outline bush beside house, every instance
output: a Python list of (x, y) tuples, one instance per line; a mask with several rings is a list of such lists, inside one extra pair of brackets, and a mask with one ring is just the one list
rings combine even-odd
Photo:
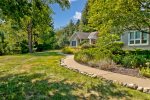
[[(118, 65), (123, 67), (125, 68), (134, 69), (138, 69), (140, 70), (140, 74), (146, 77), (149, 77), (150, 75), (150, 69), (147, 65), (146, 63), (150, 61), (150, 51), (148, 50), (138, 50), (140, 49), (132, 50), (124, 50), (122, 49), (123, 43), (121, 42), (116, 42), (115, 39), (111, 41), (107, 41), (107, 46), (105, 46), (106, 41), (104, 44), (104, 41), (106, 40), (100, 41), (99, 44), (98, 45), (92, 46), (85, 46), (84, 48), (84, 44), (82, 50), (78, 51), (80, 52), (75, 53), (75, 60), (81, 63), (88, 64), (89, 66), (96, 67), (101, 69), (105, 69), (105, 70), (118, 66)], [(99, 45), (100, 44), (100, 47)]]

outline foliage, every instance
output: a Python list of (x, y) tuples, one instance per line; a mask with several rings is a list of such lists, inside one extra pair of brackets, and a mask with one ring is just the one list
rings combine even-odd
[(146, 77), (150, 78), (150, 68), (148, 67), (144, 67), (140, 70), (140, 74)]
[(144, 56), (136, 55), (130, 55), (128, 56), (124, 56), (126, 57), (122, 58), (122, 62), (123, 66), (133, 68), (139, 68), (143, 66), (145, 66), (146, 60)]
[(81, 48), (84, 49), (95, 48), (97, 46), (95, 44), (83, 43), (85, 44), (81, 45)]
[[(28, 54), (22, 55), (0, 56), (1, 67), (0, 68), (0, 92), (1, 94), (0, 99), (14, 100), (18, 99), (22, 100), (23, 99), (43, 99), (54, 100), (58, 100), (62, 99), (63, 100), (67, 99), (69, 100), (76, 99), (74, 100), (83, 99), (106, 99), (106, 100), (111, 98), (116, 99), (133, 99), (131, 100), (137, 99), (141, 100), (142, 99), (148, 100), (150, 97), (150, 95), (141, 92), (126, 88), (122, 87), (118, 85), (103, 81), (100, 79), (96, 78), (92, 78), (69, 70), (59, 66), (60, 59), (64, 57), (56, 52), (41, 52), (39, 53)], [(92, 94), (93, 90), (98, 95)]]
[(74, 58), (75, 58), (76, 61), (84, 63), (88, 63), (90, 60), (94, 59), (94, 50), (92, 49), (86, 49), (88, 50), (83, 50), (76, 53)]
[(81, 41), (79, 45), (81, 46), (85, 44), (88, 44), (89, 42), (89, 40), (85, 40)]
[[(53, 4), (55, 3), (59, 4), (62, 9), (68, 8), (69, 6), (69, 1), (67, 0), (62, 0), (64, 1), (58, 0), (44, 0), (46, 1), (40, 0), (22, 0), (24, 1), (13, 0), (13, 2), (8, 0), (0, 0), (0, 9), (4, 17), (2, 19), (6, 20), (6, 22), (11, 19), (11, 25), (14, 27), (11, 27), (16, 29), (14, 30), (20, 31), (17, 33), (21, 34), (20, 30), (26, 33), (23, 39), (24, 40), (28, 41), (28, 44), (29, 52), (32, 53), (33, 43), (36, 43), (33, 40), (34, 35), (36, 34), (36, 38), (39, 38), (35, 41), (38, 42), (40, 42), (41, 45), (41, 41), (39, 40), (43, 39), (43, 33), (48, 33), (53, 31), (53, 26), (52, 17), (53, 11), (50, 6), (52, 6), (49, 4)], [(0, 18), (1, 20), (1, 16)], [(16, 34), (16, 31), (15, 32)]]
[(104, 34), (108, 32), (109, 33), (117, 33), (119, 34), (126, 30), (130, 30), (134, 29), (142, 31), (145, 31), (144, 28), (149, 28), (150, 24), (150, 19), (149, 21), (150, 16), (149, 12), (150, 10), (149, 6), (150, 2), (149, 0), (116, 0), (90, 0), (88, 1), (89, 7), (88, 11), (89, 25), (90, 25), (98, 30), (102, 33)]
[(68, 47), (64, 47), (62, 50), (63, 53), (68, 54), (74, 54), (75, 52), (75, 48)]
[(112, 54), (112, 58), (114, 61), (115, 62), (118, 64), (120, 64), (124, 66), (125, 67), (134, 68), (138, 68), (145, 67), (146, 66), (146, 62), (148, 62), (150, 58), (149, 55), (150, 51), (148, 50), (132, 50), (128, 51), (130, 50), (123, 51), (123, 50), (120, 52), (118, 52), (113, 55)]
[[(107, 68), (108, 68), (108, 66), (110, 66), (114, 65), (113, 61), (111, 59), (113, 54), (121, 54), (125, 53), (121, 50), (121, 48), (123, 44), (122, 42), (116, 42), (117, 39), (118, 41), (118, 35), (112, 34), (104, 34), (100, 36), (96, 45), (83, 45), (81, 51), (76, 54), (75, 55), (75, 60), (79, 62), (85, 63), (91, 66), (97, 67), (105, 69), (104, 66)], [(109, 65), (107, 66), (105, 65)]]
[(81, 20), (79, 26), (79, 31), (88, 32), (96, 31), (93, 26), (92, 28), (91, 25), (87, 22), (89, 22), (89, 16), (88, 18), (89, 12), (89, 2), (88, 0), (82, 12)]
[(22, 41), (20, 45), (21, 49), (21, 52), (22, 54), (27, 53), (29, 52), (28, 48), (28, 44), (27, 41), (23, 40), (25, 41)]
[(122, 64), (123, 56), (119, 54), (114, 54), (116, 55), (112, 55), (112, 60), (117, 64)]
[(56, 35), (58, 42), (57, 40), (58, 45), (62, 48), (62, 47), (67, 46), (70, 44), (69, 41), (69, 40), (74, 33), (75, 32), (79, 31), (78, 27), (79, 27), (80, 20), (76, 21), (78, 22), (72, 22), (74, 21), (70, 20), (69, 24), (64, 27), (60, 29), (56, 30)]

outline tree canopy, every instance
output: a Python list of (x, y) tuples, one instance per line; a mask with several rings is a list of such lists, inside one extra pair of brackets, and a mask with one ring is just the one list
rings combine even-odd
[[(35, 36), (39, 38), (36, 40), (36, 43), (39, 39), (38, 43), (43, 42), (43, 35), (40, 34), (48, 33), (52, 33), (53, 35), (53, 22), (52, 17), (53, 11), (50, 5), (55, 3), (59, 4), (62, 9), (69, 8), (69, 1), (67, 0), (10, 0), (0, 0), (0, 19), (4, 20), (5, 18), (6, 22), (11, 19), (11, 27), (15, 28), (17, 32), (18, 31), (21, 30), (27, 33), (28, 43), (28, 47), (30, 52), (32, 52), (33, 45), (35, 41), (34, 40), (33, 42), (34, 35)], [(18, 33), (21, 34), (21, 32)]]
[(150, 1), (148, 0), (89, 0), (89, 11), (88, 16), (89, 20), (89, 24), (93, 26), (91, 27), (94, 27), (102, 33), (112, 32), (117, 33), (123, 32), (125, 30), (129, 30), (134, 29), (142, 31), (144, 31), (145, 28), (150, 28)]

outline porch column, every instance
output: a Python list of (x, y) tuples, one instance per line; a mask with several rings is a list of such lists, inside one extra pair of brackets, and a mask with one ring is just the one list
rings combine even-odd
[(80, 40), (80, 44), (82, 42), (81, 38)]
[(78, 40), (76, 40), (76, 48), (78, 45)]
[(90, 44), (92, 44), (92, 39), (89, 39)]

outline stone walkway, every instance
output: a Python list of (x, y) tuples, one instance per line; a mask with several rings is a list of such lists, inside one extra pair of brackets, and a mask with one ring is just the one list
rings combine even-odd
[(150, 92), (150, 81), (149, 79), (145, 79), (139, 78), (134, 77), (120, 74), (106, 71), (93, 68), (89, 67), (88, 66), (77, 63), (74, 59), (74, 56), (72, 55), (67, 55), (63, 62), (64, 64), (65, 65), (69, 68), (79, 70), (81, 72), (89, 73), (92, 74), (96, 74), (94, 75), (99, 76), (106, 79), (107, 80), (111, 80), (121, 83), (128, 84), (132, 85), (130, 84), (136, 84), (139, 88), (140, 89), (142, 88), (149, 89)]

